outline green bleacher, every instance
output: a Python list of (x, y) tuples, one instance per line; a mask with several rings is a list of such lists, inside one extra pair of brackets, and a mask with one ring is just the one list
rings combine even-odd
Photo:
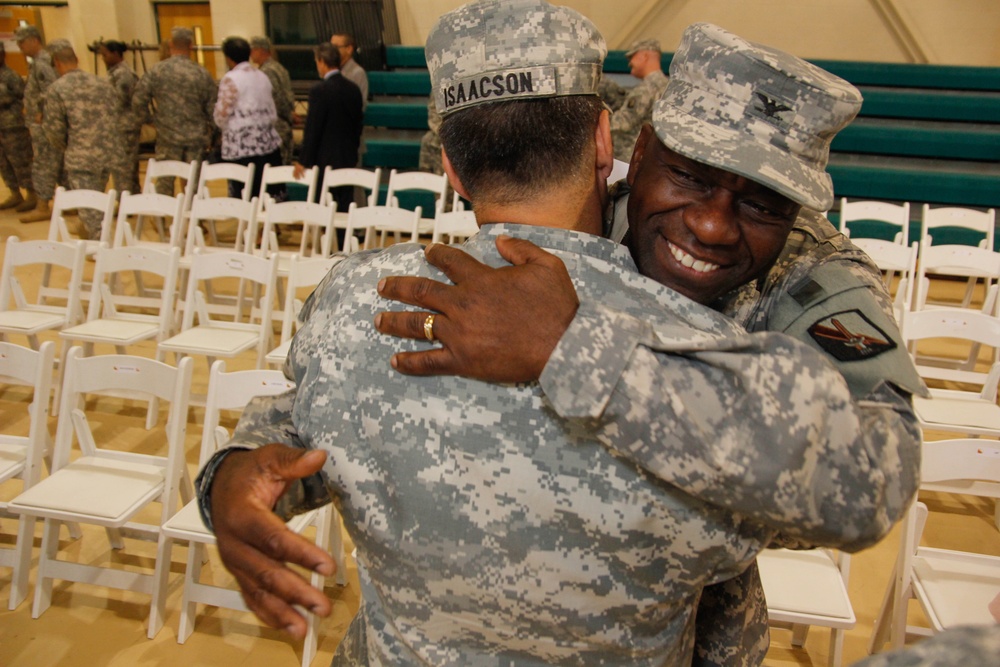
[[(847, 79), (860, 88), (865, 100), (858, 118), (833, 141), (829, 171), (833, 177), (837, 197), (908, 201), (918, 204), (1000, 207), (1000, 68), (816, 60), (817, 64)], [(387, 55), (388, 71), (369, 73), (369, 82), (374, 99), (367, 108), (364, 166), (402, 169), (417, 169), (420, 137), (426, 129), (426, 102), (431, 89), (422, 47), (388, 46)], [(629, 72), (623, 51), (611, 51), (605, 62), (605, 72), (619, 74)], [(673, 54), (663, 54), (663, 68), (667, 70)]]

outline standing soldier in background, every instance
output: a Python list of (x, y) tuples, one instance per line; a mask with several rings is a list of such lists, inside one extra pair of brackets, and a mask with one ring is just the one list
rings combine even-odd
[(348, 80), (357, 85), (361, 92), (362, 98), (362, 111), (367, 107), (369, 90), (367, 75), (363, 67), (358, 64), (354, 58), (356, 50), (356, 43), (351, 33), (334, 33), (330, 41), (337, 49), (340, 56), (340, 66), (341, 74)]
[[(154, 65), (140, 80), (132, 100), (133, 123), (138, 127), (151, 113), (150, 104), (155, 103), (152, 118), (157, 134), (155, 154), (156, 160), (175, 160), (187, 162), (204, 159), (209, 149), (214, 126), (213, 115), (217, 94), (217, 85), (207, 70), (190, 59), (195, 35), (189, 28), (177, 27), (171, 31), (170, 57)], [(156, 185), (157, 193), (174, 195), (173, 179), (160, 178)]]
[(661, 50), (658, 40), (648, 39), (637, 42), (626, 52), (632, 76), (640, 79), (640, 83), (630, 90), (612, 116), (611, 127), (615, 158), (625, 162), (630, 161), (635, 143), (643, 124), (651, 122), (653, 106), (666, 89), (668, 80), (661, 67)]
[[(80, 69), (76, 54), (67, 40), (56, 40), (49, 47), (59, 78), (49, 88), (46, 94), (46, 107), (43, 127), (45, 134), (64, 166), (70, 188), (105, 191), (114, 157), (113, 124), (115, 120), (115, 92), (108, 82)], [(80, 210), (80, 216), (89, 239), (100, 239), (102, 216), (98, 211)]]
[(25, 25), (18, 28), (15, 34), (16, 42), (24, 55), (32, 59), (24, 92), (26, 120), (30, 134), (33, 151), (32, 180), (37, 198), (37, 207), (20, 218), (23, 223), (48, 220), (50, 216), (49, 202), (52, 200), (60, 173), (60, 164), (51, 146), (45, 138), (42, 128), (42, 122), (46, 89), (58, 78), (52, 64), (52, 58), (43, 46), (38, 28), (32, 25)]
[[(36, 196), (33, 189), (31, 174), (32, 153), (31, 138), (24, 119), (24, 82), (21, 76), (5, 65), (5, 46), (0, 41), (0, 175), (10, 191), (10, 196), (0, 204), (0, 211), (13, 208), (19, 212), (29, 211), (36, 206)], [(21, 188), (25, 190), (27, 197), (22, 196)]]
[(281, 165), (292, 165), (294, 144), (293, 135), (294, 108), (295, 100), (289, 73), (273, 56), (270, 39), (263, 36), (255, 36), (250, 39), (250, 60), (259, 67), (260, 71), (267, 75), (272, 87), (272, 94), (277, 115), (275, 127), (281, 140)]
[(116, 189), (121, 192), (140, 193), (141, 189), (138, 179), (138, 161), (139, 127), (132, 122), (131, 104), (138, 77), (122, 58), (127, 48), (124, 42), (111, 40), (101, 43), (100, 54), (106, 66), (109, 80), (117, 95), (115, 102), (116, 116), (116, 156), (112, 172)]
[(442, 118), (436, 107), (435, 99), (432, 95), (429, 99), (427, 116), (429, 129), (421, 138), (418, 170), (429, 172), (440, 175), (444, 173), (443, 169), (439, 131), (442, 122)]

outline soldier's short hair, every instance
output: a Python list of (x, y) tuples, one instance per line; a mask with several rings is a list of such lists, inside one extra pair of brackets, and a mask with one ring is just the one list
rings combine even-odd
[(354, 38), (352, 34), (347, 32), (336, 32), (331, 35), (331, 40), (335, 37), (342, 37), (344, 42), (344, 46), (349, 46), (356, 49), (356, 43)]
[(340, 67), (341, 61), (339, 52), (337, 48), (328, 42), (324, 42), (317, 45), (314, 49), (314, 55), (317, 61), (323, 62), (327, 67), (334, 68)]
[(266, 36), (254, 36), (250, 38), (249, 42), (251, 49), (262, 49), (270, 52), (272, 49), (271, 41)]
[(101, 45), (110, 52), (118, 54), (120, 56), (124, 54), (128, 50), (128, 46), (124, 42), (117, 40), (105, 40)]
[(46, 48), (54, 61), (65, 63), (78, 63), (78, 58), (72, 45), (68, 40), (62, 39), (58, 39), (51, 42)]
[(194, 43), (194, 32), (189, 28), (181, 26), (176, 27), (172, 28), (170, 41), (172, 46), (179, 48), (190, 48)]
[(248, 41), (242, 37), (232, 36), (223, 40), (221, 47), (224, 56), (238, 64), (249, 60), (251, 47)]
[(20, 43), (29, 38), (37, 38), (40, 42), (42, 38), (39, 29), (33, 25), (23, 25), (18, 27), (15, 33), (15, 42)]

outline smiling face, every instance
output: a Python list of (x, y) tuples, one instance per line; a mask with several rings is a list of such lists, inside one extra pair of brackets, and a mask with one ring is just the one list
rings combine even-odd
[(800, 209), (798, 204), (766, 187), (734, 173), (715, 168), (685, 157), (667, 148), (656, 136), (651, 126), (645, 125), (641, 131), (631, 163), (628, 178), (631, 189), (628, 205), (630, 238), (629, 246), (640, 272), (702, 304), (708, 304), (735, 288), (761, 277), (771, 268), (783, 247)]

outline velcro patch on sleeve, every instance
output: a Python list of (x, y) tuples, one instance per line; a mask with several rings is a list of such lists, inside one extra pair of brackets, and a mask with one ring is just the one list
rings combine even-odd
[(808, 333), (824, 351), (840, 361), (855, 361), (869, 359), (896, 348), (897, 344), (867, 317), (857, 309), (853, 309), (829, 315), (811, 325), (808, 329)]

